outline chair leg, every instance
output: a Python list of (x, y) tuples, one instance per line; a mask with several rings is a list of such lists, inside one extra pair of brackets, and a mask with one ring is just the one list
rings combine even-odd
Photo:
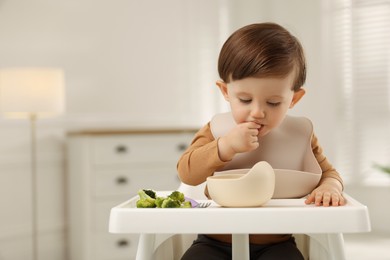
[[(168, 251), (170, 253), (169, 257), (168, 255), (164, 255), (164, 257), (167, 257), (172, 258), (172, 249), (173, 251), (172, 241), (168, 239), (170, 238), (175, 234), (141, 234), (139, 238), (139, 241), (137, 251), (136, 260), (152, 260), (155, 258), (154, 255), (159, 250), (157, 249), (161, 248), (161, 252), (158, 252), (159, 253), (167, 254)], [(165, 247), (160, 247), (163, 245)], [(166, 250), (165, 252), (163, 251)]]
[(336, 233), (338, 234), (328, 234), (327, 237), (328, 235), (329, 246), (333, 253), (333, 256), (335, 260), (337, 259), (344, 260), (346, 259), (344, 248), (344, 242), (343, 235), (340, 233)]
[(247, 234), (232, 234), (232, 259), (235, 260), (243, 260), (250, 259), (249, 246), (249, 235)]
[(311, 237), (310, 244), (310, 259), (315, 260), (345, 260), (346, 258), (344, 248), (344, 242), (342, 233), (337, 233), (335, 234), (307, 234)]
[(154, 252), (155, 246), (155, 235), (153, 234), (141, 234), (139, 238), (139, 242), (136, 256), (136, 260), (152, 260)]

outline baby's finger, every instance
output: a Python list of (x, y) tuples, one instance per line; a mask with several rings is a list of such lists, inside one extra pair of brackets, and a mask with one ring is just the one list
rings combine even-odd
[(254, 122), (247, 122), (245, 123), (249, 129), (257, 129), (261, 128), (261, 125), (258, 124)]
[(257, 136), (255, 135), (251, 135), (249, 140), (252, 142), (258, 142), (259, 141)]
[(305, 204), (312, 204), (314, 201), (314, 197), (315, 199), (314, 195), (310, 194), (306, 196)]
[(340, 204), (339, 205), (340, 201), (340, 198), (338, 194), (334, 193), (333, 195), (332, 193), (332, 206), (339, 206)]
[(253, 142), (249, 145), (251, 146), (251, 150), (257, 149), (259, 147), (259, 143), (257, 142)]
[(331, 194), (329, 192), (325, 192), (322, 197), (322, 202), (324, 207), (326, 207), (330, 206), (331, 200)]
[(257, 129), (249, 129), (249, 133), (251, 136), (256, 137), (257, 140), (257, 134), (258, 136), (259, 130)]
[(344, 195), (340, 195), (339, 200), (339, 205), (342, 206), (346, 204), (346, 201), (344, 197), (342, 196)]
[(345, 198), (341, 195), (343, 194), (336, 194), (335, 202), (337, 202), (337, 204), (333, 206), (342, 206), (346, 204)]
[(323, 193), (321, 192), (317, 192), (315, 196), (315, 205), (320, 206), (322, 203), (323, 197)]

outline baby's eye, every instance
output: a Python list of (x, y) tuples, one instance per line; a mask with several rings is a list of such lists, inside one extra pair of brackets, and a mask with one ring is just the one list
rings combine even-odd
[(253, 100), (249, 99), (240, 99), (242, 98), (239, 99), (241, 103), (247, 104), (251, 102)]
[(267, 104), (273, 107), (276, 107), (280, 105), (282, 103), (280, 102), (267, 102)]

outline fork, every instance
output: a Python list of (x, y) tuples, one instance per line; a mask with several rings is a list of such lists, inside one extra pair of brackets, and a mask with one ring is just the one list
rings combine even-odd
[(203, 202), (198, 204), (197, 203), (196, 208), (206, 208), (210, 206), (212, 204), (209, 202)]

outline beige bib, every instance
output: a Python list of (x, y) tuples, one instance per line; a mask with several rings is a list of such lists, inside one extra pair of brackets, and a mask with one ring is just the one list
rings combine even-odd
[[(236, 169), (250, 168), (259, 161), (266, 161), (275, 169), (275, 190), (273, 198), (291, 198), (302, 197), (310, 193), (318, 184), (321, 177), (322, 171), (313, 153), (311, 146), (311, 139), (313, 132), (313, 127), (311, 122), (308, 118), (298, 117), (286, 116), (281, 125), (259, 140), (259, 148), (253, 151), (244, 153), (237, 154), (221, 171)], [(213, 117), (210, 123), (211, 131), (215, 139), (225, 135), (236, 125), (231, 113), (218, 114)]]

